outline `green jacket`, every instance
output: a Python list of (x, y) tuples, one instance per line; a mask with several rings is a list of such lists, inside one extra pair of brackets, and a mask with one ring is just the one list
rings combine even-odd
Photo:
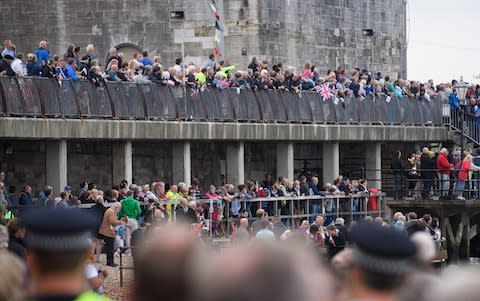
[(121, 209), (118, 214), (120, 218), (127, 216), (128, 218), (137, 219), (140, 217), (141, 213), (141, 209), (138, 201), (137, 201), (130, 196), (125, 199), (121, 201)]

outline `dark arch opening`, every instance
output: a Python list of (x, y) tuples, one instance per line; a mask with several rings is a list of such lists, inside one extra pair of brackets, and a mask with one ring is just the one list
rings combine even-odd
[(142, 50), (143, 52), (142, 48), (137, 45), (130, 43), (122, 43), (117, 45), (113, 48), (117, 49), (118, 52), (122, 52), (124, 55), (125, 61), (127, 62), (132, 58), (134, 53), (138, 53), (141, 54)]

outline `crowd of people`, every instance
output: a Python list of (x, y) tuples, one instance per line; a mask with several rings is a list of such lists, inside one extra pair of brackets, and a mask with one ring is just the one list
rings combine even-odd
[[(441, 148), (436, 154), (426, 146), (422, 150), (409, 154), (406, 161), (402, 158), (402, 154), (399, 150), (395, 153), (391, 162), (391, 169), (393, 174), (395, 198), (400, 199), (406, 196), (424, 200), (431, 199), (436, 194), (442, 199), (452, 199), (465, 200), (465, 197), (472, 198), (479, 198), (480, 189), (480, 159), (478, 149), (473, 150), (468, 148), (463, 151), (463, 158), (461, 148), (455, 147), (450, 151), (446, 148)], [(407, 195), (403, 194), (407, 191)]]
[[(301, 70), (281, 63), (274, 63), (253, 58), (245, 70), (227, 60), (217, 61), (213, 53), (203, 64), (196, 65), (192, 62), (184, 62), (180, 56), (171, 67), (165, 66), (160, 54), (151, 55), (146, 51), (134, 54), (132, 58), (126, 58), (124, 54), (112, 47), (106, 55), (97, 53), (94, 44), (87, 45), (84, 52), (81, 47), (69, 45), (64, 54), (53, 54), (49, 52), (47, 41), (40, 41), (38, 49), (28, 54), (18, 51), (11, 40), (5, 40), (0, 63), (0, 75), (21, 76), (39, 76), (77, 81), (82, 78), (87, 79), (99, 87), (104, 81), (125, 81), (141, 83), (155, 83), (168, 86), (183, 85), (196, 89), (202, 89), (208, 86), (212, 86), (222, 89), (230, 87), (257, 89), (275, 89), (289, 91), (315, 91), (329, 95), (364, 97), (370, 94), (394, 95), (401, 99), (405, 97), (416, 97), (420, 100), (429, 100), (433, 97), (439, 96), (445, 102), (454, 89), (457, 81), (437, 85), (431, 80), (423, 83), (401, 79), (394, 79), (381, 73), (362, 69), (347, 70), (341, 67), (322, 73), (316, 66), (306, 63)], [(477, 100), (480, 94), (480, 85), (470, 85), (467, 94), (467, 98)]]
[[(0, 262), (10, 262), (2, 265), (0, 297), (6, 300), (74, 300), (78, 297), (89, 298), (84, 300), (108, 300), (103, 297), (103, 282), (109, 274), (116, 273), (113, 252), (132, 253), (135, 270), (135, 277), (128, 296), (133, 300), (157, 300), (162, 298), (180, 300), (256, 300), (264, 298), (279, 300), (350, 300), (355, 299), (380, 300), (417, 300), (439, 285), (454, 285), (442, 282), (465, 269), (448, 268), (440, 275), (434, 264), (444, 249), (444, 243), (438, 219), (427, 214), (418, 219), (416, 212), (396, 212), (391, 221), (380, 217), (369, 217), (346, 224), (344, 219), (338, 218), (330, 224), (326, 224), (324, 215), (318, 215), (312, 224), (305, 219), (299, 229), (289, 229), (276, 218), (271, 219), (262, 208), (256, 211), (257, 218), (251, 222), (245, 216), (234, 220), (230, 244), (219, 251), (217, 244), (206, 234), (206, 230), (188, 218), (174, 225), (161, 220), (140, 221), (140, 203), (132, 197), (136, 191), (128, 189), (125, 198), (120, 202), (114, 202), (108, 209), (48, 208), (27, 209), (18, 216), (9, 220), (6, 226), (0, 226)], [(109, 240), (113, 241), (121, 225), (131, 230), (128, 247), (111, 246)], [(100, 256), (101, 249), (94, 239), (105, 242), (106, 261)], [(188, 213), (188, 205), (181, 204), (178, 209)], [(161, 215), (169, 211), (160, 209)], [(97, 218), (102, 211), (102, 219)]]
[[(273, 217), (284, 216), (283, 222), (289, 227), (295, 228), (300, 226), (300, 220), (286, 219), (289, 215), (310, 215), (309, 220), (313, 222), (316, 214), (323, 212), (329, 213), (328, 222), (332, 222), (336, 204), (332, 199), (327, 199), (322, 208), (320, 199), (293, 201), (293, 209), (287, 201), (274, 202), (270, 201), (251, 201), (257, 198), (274, 197), (339, 196), (353, 197), (351, 211), (360, 212), (362, 200), (369, 196), (368, 182), (364, 179), (349, 179), (340, 175), (332, 183), (320, 184), (317, 176), (307, 177), (303, 175), (293, 181), (281, 176), (277, 180), (267, 173), (263, 181), (250, 180), (237, 187), (228, 183), (219, 187), (211, 184), (207, 192), (203, 192), (198, 179), (194, 178), (190, 187), (182, 182), (172, 185), (159, 181), (144, 185), (130, 184), (125, 180), (105, 191), (100, 189), (93, 183), (82, 182), (74, 194), (70, 185), (65, 186), (63, 191), (56, 196), (53, 187), (48, 185), (37, 195), (33, 193), (32, 188), (27, 184), (19, 195), (15, 186), (5, 187), (5, 172), (0, 172), (0, 214), (6, 219), (10, 219), (20, 214), (27, 207), (51, 207), (61, 208), (90, 207), (98, 212), (99, 220), (98, 227), (106, 209), (105, 205), (115, 207), (117, 215), (128, 218), (124, 224), (115, 224), (111, 221), (109, 225), (118, 230), (115, 234), (109, 233), (114, 240), (108, 240), (109, 246), (116, 241), (117, 245), (129, 247), (131, 233), (137, 229), (141, 223), (164, 223), (186, 220), (192, 223), (198, 223), (211, 230), (211, 236), (216, 237), (231, 236), (234, 226), (232, 221), (244, 218), (253, 220), (261, 209), (262, 215)], [(103, 224), (103, 232), (99, 235), (102, 240), (110, 227)], [(349, 209), (346, 202), (340, 204), (346, 213)], [(119, 207), (111, 205), (119, 202), (123, 205)]]

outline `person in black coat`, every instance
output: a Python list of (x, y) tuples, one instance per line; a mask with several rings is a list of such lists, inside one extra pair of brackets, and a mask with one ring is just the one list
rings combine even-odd
[(429, 151), (427, 147), (422, 150), (422, 155), (420, 160), (421, 164), (421, 176), (423, 183), (422, 195), (422, 199), (428, 199), (431, 190), (433, 185), (435, 175), (435, 171), (436, 167), (435, 161), (433, 158), (433, 152)]
[(181, 199), (179, 204), (176, 208), (175, 210), (176, 218), (177, 221), (181, 221), (186, 223), (189, 224), (197, 223), (197, 218), (196, 214), (194, 210), (188, 206), (188, 203), (186, 199)]
[(394, 181), (394, 187), (395, 199), (401, 199), (402, 195), (403, 183), (403, 176), (405, 172), (405, 164), (401, 157), (402, 155), (400, 151), (396, 151), (391, 163), (391, 168), (393, 173)]
[(338, 228), (335, 225), (331, 225), (327, 227), (327, 231), (325, 239), (325, 245), (327, 248), (327, 257), (330, 262), (334, 256), (340, 252), (345, 248), (346, 241), (343, 232), (342, 234)]

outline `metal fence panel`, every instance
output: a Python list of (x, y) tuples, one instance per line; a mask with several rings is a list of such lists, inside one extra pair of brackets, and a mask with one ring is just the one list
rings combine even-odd
[(415, 124), (423, 124), (423, 118), (421, 109), (419, 103), (418, 99), (413, 97), (404, 97), (400, 104), (402, 104), (404, 109), (403, 120), (404, 123)]
[(433, 124), (432, 113), (430, 110), (428, 103), (429, 101), (424, 99), (418, 102), (421, 110), (424, 123), (429, 124)]
[(0, 82), (2, 86), (6, 102), (6, 112), (9, 114), (16, 114), (23, 113), (24, 109), (23, 108), (23, 103), (20, 92), (18, 84), (15, 77), (0, 77)]
[(207, 120), (207, 115), (205, 111), (201, 95), (198, 91), (194, 89), (177, 86), (171, 86), (170, 89), (173, 96), (177, 105), (178, 115), (180, 119), (187, 120), (197, 120), (195, 121)]
[(127, 102), (125, 98), (121, 83), (117, 82), (106, 82), (105, 85), (106, 85), (109, 96), (112, 101), (116, 118), (126, 119), (130, 119), (132, 117), (129, 113)]
[(173, 120), (177, 118), (177, 111), (176, 107), (175, 102), (169, 88), (165, 86), (153, 84), (144, 84), (138, 86), (143, 93), (146, 105), (148, 118), (157, 119), (169, 120)]
[(227, 91), (214, 88), (208, 88), (200, 93), (204, 104), (207, 115), (209, 120), (220, 120), (224, 121), (227, 120), (231, 121), (234, 120), (234, 109), (229, 99), (229, 95)]
[(190, 119), (190, 115), (188, 111), (187, 101), (186, 94), (184, 87), (176, 86), (171, 86), (169, 88), (174, 99), (176, 104), (178, 114), (178, 118), (183, 119), (181, 120), (186, 120)]
[(375, 113), (374, 106), (373, 97), (370, 93), (370, 95), (368, 95), (362, 99), (361, 97), (357, 97), (355, 100), (357, 104), (358, 108), (358, 110), (359, 122), (366, 123), (370, 123), (375, 122)]
[(283, 95), (283, 99), (286, 109), (287, 116), (289, 121), (298, 122), (312, 122), (312, 114), (309, 101), (307, 96), (310, 92), (301, 93), (289, 92), (279, 92)]
[(333, 98), (328, 101), (331, 101), (333, 104), (335, 112), (336, 120), (339, 123), (347, 123), (347, 121), (345, 111), (345, 106), (344, 102), (340, 101), (342, 100), (336, 96), (333, 97)]
[(120, 82), (124, 93), (124, 96), (130, 116), (139, 119), (145, 119), (145, 104), (143, 95), (139, 89), (138, 84), (129, 82)]
[(20, 94), (23, 105), (23, 109), (22, 113), (26, 115), (37, 116), (42, 116), (40, 98), (38, 92), (38, 90), (33, 82), (32, 78), (24, 77), (26, 78), (16, 78), (18, 85)]
[(324, 122), (324, 118), (323, 105), (322, 106), (323, 101), (318, 93), (305, 93), (304, 95), (308, 100), (312, 114), (312, 118), (313, 122), (320, 123)]
[(339, 123), (357, 123), (358, 121), (357, 106), (354, 98), (348, 97), (347, 98), (335, 96), (332, 100), (328, 100), (333, 102), (333, 104), (335, 111), (336, 121)]
[(58, 98), (62, 115), (66, 117), (74, 117), (79, 116), (79, 114), (76, 100), (76, 96), (74, 90), (74, 85), (77, 85), (72, 80), (68, 79), (69, 80), (63, 80), (59, 83), (61, 83), (58, 87)]
[(399, 124), (401, 123), (403, 118), (402, 119), (403, 114), (402, 112), (403, 108), (400, 105), (400, 100), (395, 96), (386, 96), (385, 99), (389, 120), (391, 124)]
[(344, 98), (340, 98), (340, 102), (341, 101), (345, 111), (345, 118), (347, 122), (352, 123), (358, 123), (359, 121), (358, 110), (357, 106), (356, 99), (351, 97), (348, 97)]
[(335, 123), (336, 121), (336, 113), (333, 100), (329, 99), (324, 101), (319, 95), (319, 99), (321, 102), (322, 107), (323, 111), (323, 118), (324, 122), (329, 123)]
[(3, 107), (7, 105), (6, 104), (5, 94), (3, 90), (3, 87), (0, 83), (0, 116), (3, 116), (6, 110), (6, 109)]
[(191, 119), (195, 120), (196, 121), (207, 120), (208, 118), (207, 112), (205, 110), (204, 104), (202, 100), (202, 96), (200, 92), (195, 89), (187, 88), (186, 88), (187, 110)]
[(279, 91), (273, 90), (260, 90), (255, 92), (256, 97), (257, 96), (262, 113), (263, 121), (271, 122), (275, 121), (280, 122), (287, 122), (287, 117), (284, 102), (283, 104), (282, 96)]
[(441, 125), (442, 123), (441, 103), (440, 99), (436, 97), (432, 97), (430, 101), (427, 102), (428, 107), (430, 112), (431, 112), (432, 117), (432, 121), (434, 125)]
[(259, 105), (253, 91), (249, 89), (240, 89), (234, 88), (232, 89), (227, 89), (230, 100), (234, 108), (235, 112), (235, 119), (238, 121), (261, 121), (261, 117)]
[(46, 78), (35, 78), (34, 80), (39, 92), (39, 94), (42, 100), (44, 111), (45, 116), (61, 116), (61, 110), (59, 101), (57, 93), (58, 93), (58, 83), (54, 79)]
[(388, 112), (388, 105), (384, 96), (375, 96), (374, 95), (373, 100), (375, 111), (374, 110), (375, 115), (374, 120), (377, 122), (387, 123), (391, 123), (390, 116)]
[(97, 117), (98, 115), (96, 101), (94, 94), (91, 98), (90, 92), (89, 94), (89, 89), (91, 85), (89, 81), (83, 80), (79, 80), (75, 87), (75, 91), (78, 102), (80, 112), (81, 116), (86, 117)]

